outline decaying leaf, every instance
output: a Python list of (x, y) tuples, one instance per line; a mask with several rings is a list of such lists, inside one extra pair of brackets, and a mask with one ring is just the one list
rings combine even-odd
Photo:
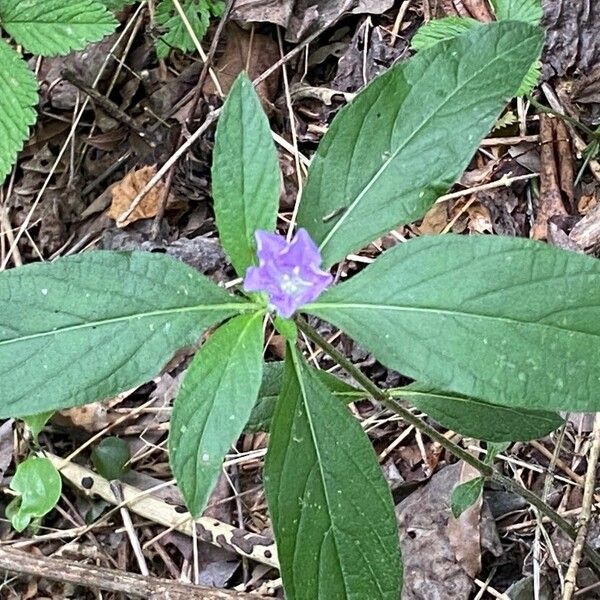
[(358, 13), (381, 14), (391, 8), (394, 4), (394, 0), (237, 0), (232, 16), (234, 19), (246, 22), (270, 22), (286, 28), (286, 39), (291, 42), (296, 42), (319, 29), (325, 29), (345, 13)]
[[(146, 166), (136, 170), (132, 171), (125, 176), (122, 181), (115, 185), (112, 189), (112, 202), (106, 215), (117, 222), (117, 226), (121, 228), (139, 220), (153, 218), (157, 213), (161, 198), (164, 192), (164, 182), (160, 181), (150, 190), (139, 204), (124, 222), (119, 222), (119, 218), (128, 211), (137, 195), (156, 173), (156, 166)], [(167, 203), (167, 208), (175, 208), (178, 204), (170, 194)]]
[(575, 2), (571, 0), (542, 0), (545, 14), (543, 24), (546, 30), (546, 43), (543, 59), (543, 73), (546, 78), (556, 75), (561, 76), (573, 69), (585, 74), (600, 61), (600, 2), (593, 0)]
[[(279, 59), (279, 51), (277, 43), (271, 36), (243, 29), (233, 23), (228, 23), (225, 32), (225, 45), (223, 53), (217, 62), (215, 68), (222, 91), (227, 95), (236, 78), (242, 71), (246, 71), (251, 79), (256, 78)], [(269, 108), (278, 90), (279, 82), (279, 71), (270, 77), (258, 86), (256, 90), (265, 108)], [(205, 94), (216, 94), (215, 84), (208, 77), (203, 88)]]
[(503, 550), (496, 531), (494, 522), (486, 506), (477, 505), (465, 511), (458, 522), (451, 516), (450, 501), (452, 490), (461, 480), (462, 462), (447, 467), (436, 473), (426, 485), (413, 493), (397, 506), (396, 513), (398, 518), (405, 573), (402, 600), (468, 600), (472, 589), (472, 578), (478, 573), (481, 550), (486, 549), (498, 556)]
[(572, 202), (574, 197), (573, 184), (574, 176), (572, 155), (568, 133), (563, 121), (551, 117), (545, 114), (540, 114), (540, 157), (541, 161), (540, 184), (540, 189), (535, 221), (532, 232), (532, 237), (539, 240), (548, 239), (548, 224), (551, 218), (568, 215), (564, 202)]

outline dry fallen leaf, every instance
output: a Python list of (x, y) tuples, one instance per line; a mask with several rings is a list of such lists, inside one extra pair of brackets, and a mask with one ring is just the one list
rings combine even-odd
[(467, 510), (464, 523), (460, 520), (456, 521), (451, 515), (449, 504), (452, 491), (461, 478), (462, 462), (445, 467), (434, 475), (428, 483), (400, 503), (396, 508), (404, 563), (405, 577), (402, 600), (468, 600), (472, 589), (472, 577), (478, 572), (481, 549), (489, 549), (496, 557), (503, 551), (489, 509), (482, 510), (479, 505)]
[(548, 222), (554, 217), (568, 215), (562, 198), (572, 201), (573, 195), (573, 178), (572, 157), (566, 129), (562, 123), (563, 122), (541, 113), (540, 118), (540, 153), (541, 163), (539, 196), (534, 224), (531, 235), (533, 239), (542, 240), (548, 238)]
[[(230, 22), (226, 27), (224, 52), (216, 62), (215, 69), (218, 80), (224, 94), (228, 93), (239, 73), (245, 70), (251, 79), (255, 79), (276, 62), (279, 58), (279, 51), (277, 42), (270, 36), (264, 34), (248, 31)], [(257, 92), (266, 110), (270, 109), (277, 93), (279, 85), (279, 71), (257, 86)], [(202, 91), (207, 94), (216, 94), (215, 85), (211, 79), (207, 78)]]
[(433, 205), (425, 215), (420, 225), (416, 229), (420, 235), (440, 234), (451, 220), (448, 214), (448, 209), (447, 202), (441, 202)]
[[(153, 218), (157, 213), (161, 198), (164, 192), (164, 182), (160, 181), (146, 195), (124, 222), (118, 222), (119, 217), (129, 210), (133, 201), (138, 194), (156, 173), (156, 166), (146, 166), (129, 173), (118, 183), (112, 188), (112, 203), (106, 214), (110, 218), (116, 221), (118, 227), (122, 228), (139, 220)], [(173, 197), (169, 196), (167, 203), (167, 208), (174, 208), (177, 204)]]

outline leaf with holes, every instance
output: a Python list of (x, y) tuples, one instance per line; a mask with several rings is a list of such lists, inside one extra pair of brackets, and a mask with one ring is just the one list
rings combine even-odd
[(36, 121), (36, 113), (34, 107), (38, 102), (36, 78), (23, 59), (4, 41), (0, 39), (0, 186), (10, 171), (23, 144), (29, 133), (29, 127)]
[(244, 310), (251, 310), (253, 305), (230, 295), (193, 269), (165, 255), (146, 253), (90, 252), (44, 264), (34, 264), (0, 274), (0, 373), (2, 383), (0, 418), (20, 416), (79, 405), (109, 397), (145, 382), (152, 378), (180, 347), (194, 344), (206, 328)]
[(357, 421), (342, 403), (323, 384), (312, 369), (308, 369), (295, 348), (288, 345), (283, 385), (273, 420), (265, 470), (265, 486), (280, 559), (282, 576), (288, 600), (310, 600), (330, 598), (397, 600), (402, 586), (402, 571), (396, 523), (392, 498), (372, 447)]
[(216, 133), (212, 171), (212, 188), (215, 214), (221, 242), (238, 274), (243, 277), (248, 266), (255, 263), (256, 246), (254, 236), (256, 230), (274, 231), (276, 224), (281, 178), (277, 154), (271, 135), (270, 125), (251, 82), (246, 74), (242, 73), (237, 78), (224, 105)]
[(526, 239), (491, 236), (447, 236), (417, 238), (391, 249), (349, 281), (330, 289), (305, 310), (340, 327), (386, 366), (427, 384), (505, 406), (552, 410), (600, 411), (600, 373), (596, 358), (600, 356), (600, 261)]
[(202, 513), (220, 473), (225, 455), (243, 431), (257, 397), (262, 378), (263, 312), (235, 317), (217, 330), (195, 356), (185, 376), (178, 396), (175, 402), (170, 426), (169, 453), (172, 469), (190, 511), (195, 517)]
[(17, 43), (22, 45), (31, 53), (46, 56), (53, 56), (84, 48), (88, 44), (99, 40), (116, 30), (117, 22), (104, 5), (94, 0), (75, 0), (67, 2), (63, 0), (0, 0), (0, 25), (14, 38)]
[(488, 133), (509, 98), (515, 95), (529, 68), (538, 56), (543, 40), (541, 29), (515, 22), (502, 22), (478, 27), (456, 38), (438, 43), (374, 80), (352, 103), (337, 115), (319, 147), (311, 165), (299, 212), (299, 224), (308, 230), (322, 252), (325, 265), (331, 265), (399, 224), (410, 222), (422, 216), (435, 200), (453, 184), (468, 164), (483, 137)]

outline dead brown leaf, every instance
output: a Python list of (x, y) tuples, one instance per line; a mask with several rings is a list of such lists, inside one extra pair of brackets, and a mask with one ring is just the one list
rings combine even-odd
[(394, 0), (237, 0), (231, 18), (245, 22), (267, 22), (276, 24), (286, 28), (286, 39), (291, 42), (297, 42), (317, 30), (325, 29), (344, 14), (351, 12), (357, 14), (381, 14), (391, 8), (394, 4)]
[(572, 69), (585, 73), (600, 62), (600, 3), (596, 1), (576, 2), (569, 0), (543, 0), (545, 17), (543, 24), (546, 30), (546, 43), (543, 58), (543, 72), (546, 79), (555, 75), (562, 76)]
[(449, 507), (452, 490), (460, 480), (462, 465), (458, 463), (443, 469), (434, 475), (428, 483), (400, 503), (396, 509), (399, 526), (405, 573), (403, 600), (467, 600), (472, 588), (472, 578), (478, 569), (477, 565), (482, 548), (491, 549), (495, 555), (501, 553), (501, 545), (489, 510), (480, 511), (481, 506), (474, 508), (472, 514), (467, 515), (465, 528), (451, 524), (452, 518)]
[(600, 242), (600, 204), (597, 197), (596, 202), (594, 207), (588, 211), (584, 218), (575, 225), (572, 230), (569, 237), (582, 248), (591, 248)]
[[(229, 91), (238, 75), (245, 70), (251, 79), (256, 78), (279, 59), (279, 51), (277, 42), (270, 36), (264, 34), (248, 31), (231, 22), (227, 24), (224, 34), (225, 44), (223, 53), (217, 61), (215, 68), (218, 80), (222, 89), (225, 94)], [(257, 92), (263, 103), (265, 109), (270, 108), (278, 91), (279, 83), (279, 71), (257, 86)], [(217, 94), (215, 86), (211, 79), (207, 78), (202, 91), (207, 94)]]
[(420, 225), (416, 229), (420, 235), (424, 235), (437, 234), (441, 233), (450, 221), (447, 202), (441, 202), (433, 205), (425, 215)]
[[(164, 192), (164, 182), (160, 182), (150, 190), (127, 219), (120, 224), (118, 220), (121, 215), (128, 211), (133, 201), (137, 195), (156, 173), (156, 165), (146, 166), (130, 172), (118, 183), (112, 189), (112, 202), (106, 214), (110, 218), (116, 221), (118, 227), (122, 228), (139, 220), (153, 218), (157, 213), (161, 198)], [(167, 204), (167, 208), (175, 208), (178, 204), (170, 194)]]
[(568, 215), (563, 198), (572, 203), (573, 197), (573, 168), (571, 148), (566, 128), (562, 122), (545, 114), (540, 114), (540, 158), (541, 162), (540, 181), (540, 190), (534, 225), (531, 234), (533, 239), (542, 240), (548, 238), (548, 221), (553, 218)]
[[(448, 523), (448, 530), (449, 542), (455, 553), (458, 563), (471, 578), (475, 578), (481, 568), (481, 551), (478, 544), (472, 542), (480, 539), (480, 526), (482, 503), (482, 495), (476, 502), (462, 513), (458, 519), (450, 517)], [(457, 485), (467, 482), (479, 476), (479, 472), (465, 463), (461, 463), (459, 478)]]

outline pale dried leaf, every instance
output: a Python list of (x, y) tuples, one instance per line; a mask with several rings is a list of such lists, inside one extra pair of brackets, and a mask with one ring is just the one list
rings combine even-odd
[[(156, 166), (145, 166), (137, 170), (132, 171), (125, 176), (122, 181), (112, 187), (112, 203), (106, 215), (117, 222), (117, 226), (123, 228), (136, 221), (155, 217), (164, 191), (164, 182), (160, 181), (149, 191), (124, 222), (119, 222), (119, 218), (128, 211), (137, 195), (156, 173)], [(174, 208), (177, 204), (173, 197), (169, 196), (167, 203), (167, 208)]]

